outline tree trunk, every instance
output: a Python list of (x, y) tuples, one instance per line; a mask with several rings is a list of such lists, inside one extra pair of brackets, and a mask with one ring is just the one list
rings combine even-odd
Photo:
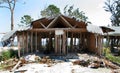
[[(11, 11), (11, 30), (13, 30), (14, 26), (14, 10), (13, 9), (9, 10)], [(14, 37), (12, 37), (11, 44), (11, 46), (14, 46)]]
[(14, 26), (14, 10), (11, 10), (11, 30), (13, 30)]

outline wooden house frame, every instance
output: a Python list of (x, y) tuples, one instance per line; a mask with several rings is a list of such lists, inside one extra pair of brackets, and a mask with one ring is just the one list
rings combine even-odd
[(10, 36), (9, 34), (4, 35), (8, 37), (3, 37), (3, 44), (10, 40), (13, 36), (17, 36), (18, 48), (18, 53), (19, 57), (27, 53), (33, 53), (35, 52), (44, 53), (58, 55), (67, 55), (69, 53), (75, 53), (83, 51), (83, 50), (88, 52), (92, 52), (96, 54), (101, 55), (102, 50), (103, 46), (103, 36), (102, 29), (100, 27), (86, 24), (85, 22), (74, 19), (76, 18), (67, 17), (69, 16), (59, 15), (58, 17), (52, 18), (43, 18), (36, 20), (32, 22), (29, 28), (22, 28), (15, 31), (10, 32)]

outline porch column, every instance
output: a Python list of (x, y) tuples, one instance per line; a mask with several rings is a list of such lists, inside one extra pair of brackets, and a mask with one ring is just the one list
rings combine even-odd
[(62, 51), (65, 56), (66, 52), (66, 33), (64, 32), (63, 36), (63, 40)]
[(17, 34), (18, 46), (18, 56), (20, 59), (20, 48), (21, 50), (20, 45), (20, 38), (18, 34)]
[(26, 47), (27, 50), (27, 54), (28, 52), (28, 33), (27, 31), (26, 41), (27, 49)]
[(33, 51), (33, 32), (31, 30), (31, 54)]
[(55, 35), (55, 54), (57, 54), (57, 37), (59, 36)]
[(35, 44), (36, 42), (35, 47), (36, 45), (35, 49), (36, 47), (36, 53), (38, 51), (37, 46), (37, 30), (36, 32), (36, 39)]
[(71, 47), (70, 48), (72, 53), (73, 51), (73, 33), (71, 31), (71, 38), (70, 45)]

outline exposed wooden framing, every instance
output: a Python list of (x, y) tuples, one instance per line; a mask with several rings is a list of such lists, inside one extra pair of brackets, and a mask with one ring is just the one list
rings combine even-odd
[(52, 34), (51, 36), (52, 33), (50, 31), (49, 36), (49, 51), (51, 51), (53, 47), (52, 44)]
[(84, 49), (80, 46), (82, 46), (82, 33), (80, 33), (79, 36), (80, 36), (79, 39), (79, 48), (82, 49)]
[(55, 35), (55, 54), (57, 54), (57, 37), (59, 36)]
[(20, 58), (21, 57), (20, 52), (20, 48), (21, 50), (20, 45), (20, 38), (19, 34), (17, 34), (18, 46), (18, 57)]
[(31, 32), (31, 53), (33, 53), (33, 32)]
[(67, 36), (66, 39), (66, 45), (67, 43), (66, 48), (67, 46), (66, 50), (66, 54), (68, 54), (68, 31), (65, 32), (67, 33), (66, 36)]
[(58, 17), (54, 19), (47, 27), (48, 28), (55, 23), (55, 22), (58, 18)]
[(42, 26), (43, 27), (46, 29), (46, 25), (45, 27), (43, 23), (39, 21), (39, 22)]
[(27, 49), (26, 47), (27, 50), (27, 54), (28, 52), (28, 33), (27, 31), (26, 41)]
[(63, 36), (63, 40), (62, 51), (65, 56), (66, 52), (66, 33), (64, 32)]
[(73, 33), (71, 31), (71, 41), (70, 42), (71, 48), (70, 48), (73, 53)]
[(61, 36), (63, 35), (57, 35), (60, 37), (57, 39), (59, 43), (56, 44), (58, 44), (60, 48), (56, 48), (61, 52), (59, 52), (61, 56), (62, 52), (61, 53), (62, 49), (62, 40)]
[(76, 45), (76, 34), (73, 35), (75, 35), (74, 40), (74, 45)]
[(38, 40), (39, 44), (39, 48), (38, 46), (39, 50), (39, 52), (42, 47), (42, 44), (41, 39), (42, 39), (40, 35), (39, 38), (39, 42)]
[(61, 16), (60, 16), (65, 22), (69, 27), (74, 28), (66, 19)]
[(32, 29), (28, 31), (34, 31), (43, 32), (47, 31), (45, 32), (53, 31), (54, 32), (56, 30), (62, 30), (75, 32), (86, 32), (87, 30), (83, 28), (78, 29), (80, 28), (48, 28), (47, 30), (42, 28), (39, 29), (35, 28), (37, 29)]
[(36, 48), (35, 46), (36, 49), (36, 53), (37, 51), (37, 30), (36, 32), (36, 42), (35, 40), (36, 44)]
[(24, 31), (22, 37), (23, 37), (22, 44), (23, 45), (22, 50), (24, 56), (25, 50), (24, 51), (25, 48), (25, 43), (24, 39), (25, 41), (24, 35), (25, 37), (24, 33)]

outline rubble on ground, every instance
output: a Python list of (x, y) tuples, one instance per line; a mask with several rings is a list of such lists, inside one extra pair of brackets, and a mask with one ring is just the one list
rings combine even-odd
[[(67, 62), (69, 63), (70, 61), (70, 66), (80, 66), (85, 67), (89, 69), (89, 68), (93, 69), (92, 68), (96, 69), (103, 68), (107, 68), (111, 70), (112, 70), (113, 73), (119, 73), (120, 69), (120, 67), (105, 59), (101, 58), (98, 57), (94, 55), (82, 54), (69, 54), (66, 56), (59, 57), (64, 60), (62, 61), (58, 61), (54, 59), (53, 59), (49, 56), (41, 56), (33, 54), (31, 55), (27, 55), (23, 57), (19, 58), (21, 59), (14, 58), (9, 60), (3, 61), (2, 60), (1, 64), (8, 65), (10, 66), (6, 66), (5, 69), (10, 71), (14, 71), (21, 68), (22, 67), (27, 66), (25, 65), (33, 64), (35, 63), (40, 65), (42, 64), (46, 67), (50, 67), (50, 68), (57, 65), (58, 64), (67, 63)], [(26, 70), (27, 72), (27, 69), (23, 70), (25, 69), (17, 71), (19, 72), (23, 72), (24, 73)], [(76, 72), (76, 69), (72, 69), (71, 71), (73, 72), (75, 70)], [(66, 62), (64, 61), (69, 60)], [(75, 61), (72, 61), (73, 60)]]

